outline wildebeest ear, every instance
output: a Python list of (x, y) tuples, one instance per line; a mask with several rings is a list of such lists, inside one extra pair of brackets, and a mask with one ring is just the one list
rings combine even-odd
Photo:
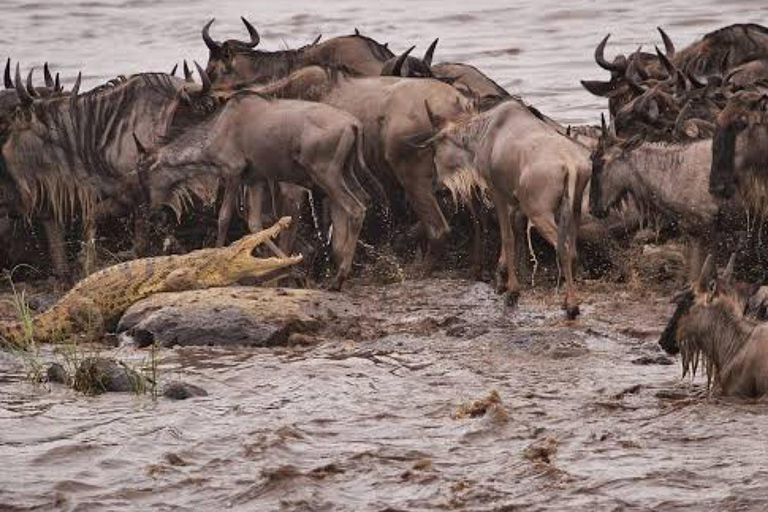
[(716, 277), (716, 267), (711, 254), (706, 258), (701, 270), (697, 283), (697, 288), (700, 293), (706, 292), (715, 281)]
[(405, 137), (404, 142), (409, 146), (418, 149), (423, 149), (429, 147), (434, 141), (434, 137), (437, 132), (433, 130), (412, 135)]
[(581, 83), (584, 88), (592, 94), (598, 96), (607, 96), (613, 88), (613, 84), (609, 81), (585, 80), (581, 80)]

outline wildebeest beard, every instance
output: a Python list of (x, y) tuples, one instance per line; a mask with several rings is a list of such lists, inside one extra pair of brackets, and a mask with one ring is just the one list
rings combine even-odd
[(692, 290), (688, 290), (675, 297), (676, 309), (668, 323), (660, 338), (659, 343), (664, 351), (671, 355), (675, 355), (679, 353), (680, 349), (677, 342), (677, 332), (680, 320), (684, 316), (689, 312), (694, 302), (694, 294)]
[(713, 195), (725, 198), (730, 198), (733, 194), (735, 190), (735, 149), (737, 133), (736, 127), (731, 124), (724, 127), (717, 127), (713, 141), (713, 157), (710, 178), (709, 190)]
[(22, 195), (22, 205), (28, 215), (42, 206), (49, 208), (56, 219), (62, 222), (78, 213), (89, 219), (98, 201), (107, 197), (131, 202), (129, 198), (121, 197), (129, 173), (135, 172), (134, 163), (126, 161), (124, 149), (133, 143), (132, 136), (134, 130), (145, 137), (166, 133), (172, 121), (164, 112), (176, 98), (182, 83), (162, 73), (148, 73), (132, 77), (125, 83), (113, 87), (103, 86), (75, 97), (35, 102), (31, 107), (33, 120), (32, 137), (21, 133), (19, 138), (14, 137), (13, 126), (9, 137), (14, 161), (6, 163)]

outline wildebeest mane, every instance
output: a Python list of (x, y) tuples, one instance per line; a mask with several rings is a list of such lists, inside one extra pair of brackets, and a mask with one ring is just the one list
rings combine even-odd
[(106, 195), (116, 192), (114, 183), (120, 180), (120, 172), (109, 158), (110, 146), (126, 135), (124, 120), (130, 120), (138, 99), (148, 93), (167, 101), (173, 100), (179, 90), (170, 77), (162, 73), (137, 74), (119, 85), (106, 85), (76, 96), (56, 98), (34, 102), (31, 107), (33, 115), (42, 127), (34, 129), (46, 147), (42, 148), (35, 144), (19, 144), (13, 153), (34, 173), (25, 168), (16, 170), (14, 176), (18, 185), (26, 191), (30, 204), (23, 204), (28, 214), (44, 205), (48, 206), (57, 220), (62, 221), (78, 212), (88, 219), (96, 203)]

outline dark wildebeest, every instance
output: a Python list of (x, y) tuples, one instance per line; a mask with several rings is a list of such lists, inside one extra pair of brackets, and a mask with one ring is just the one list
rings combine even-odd
[[(117, 80), (86, 93), (77, 94), (77, 86), (70, 97), (34, 98), (22, 84), (18, 71), (15, 86), (19, 102), (1, 148), (4, 165), (16, 188), (19, 204), (25, 216), (48, 215), (62, 227), (76, 217), (80, 217), (84, 227), (92, 238), (96, 218), (104, 215), (136, 212), (142, 201), (143, 190), (139, 185), (136, 169), (137, 153), (132, 134), (137, 132), (144, 140), (154, 142), (169, 135), (175, 115), (181, 103), (189, 100), (190, 96), (183, 88), (183, 81), (161, 73), (140, 74), (125, 80)], [(53, 260), (63, 263), (65, 258), (61, 255)]]
[(733, 256), (722, 276), (718, 277), (713, 258), (709, 256), (688, 290), (678, 294), (673, 300), (677, 306), (658, 342), (666, 352), (673, 355), (680, 353), (682, 357), (683, 376), (690, 373), (694, 376), (700, 363), (707, 375), (708, 388), (714, 382), (726, 396), (759, 397), (768, 392), (768, 325), (766, 321), (766, 288), (737, 282), (733, 278)]
[(710, 192), (719, 197), (730, 198), (738, 190), (751, 210), (763, 214), (768, 210), (768, 89), (761, 87), (752, 87), (734, 94), (717, 118), (717, 124), (712, 147), (712, 162), (710, 178)]
[[(565, 308), (568, 318), (574, 318), (580, 313), (573, 278), (576, 255), (576, 238), (581, 218), (581, 204), (590, 173), (589, 150), (584, 146), (561, 134), (524, 105), (515, 101), (507, 101), (484, 113), (467, 114), (453, 121), (439, 117), (431, 112), (431, 101), (424, 104), (433, 129), (411, 140), (416, 146), (433, 148), (438, 181), (461, 197), (467, 197), (475, 186), (486, 189), (498, 214), (502, 240), (502, 246), (497, 275), (500, 291), (506, 290), (509, 303), (516, 303), (520, 287), (516, 274), (515, 237), (522, 234), (513, 232), (512, 219), (518, 208), (557, 251), (566, 281)], [(507, 281), (502, 285), (504, 272)]]
[[(434, 195), (433, 186), (435, 174), (431, 155), (426, 151), (414, 151), (408, 141), (411, 136), (431, 130), (431, 124), (422, 105), (428, 100), (435, 113), (444, 118), (452, 118), (469, 108), (469, 102), (454, 88), (437, 80), (388, 77), (353, 77), (342, 71), (312, 66), (295, 72), (288, 78), (257, 88), (260, 93), (271, 96), (319, 101), (349, 112), (361, 121), (364, 131), (365, 160), (383, 184), (399, 184), (405, 191), (407, 199), (425, 228), (431, 246), (430, 257), (439, 251), (450, 229)], [(424, 270), (429, 271), (434, 258), (429, 257)]]
[(390, 59), (383, 64), (381, 72), (381, 76), (395, 76), (417, 78), (435, 78), (431, 68), (434, 52), (439, 39), (435, 39), (428, 48), (422, 59), (408, 55), (416, 47), (412, 47), (401, 55)]
[[(357, 180), (355, 171), (367, 172), (362, 153), (362, 127), (359, 121), (348, 113), (324, 104), (304, 101), (267, 99), (250, 92), (241, 92), (232, 96), (212, 118), (191, 128), (173, 141), (142, 158), (140, 171), (151, 198), (151, 204), (156, 208), (170, 201), (172, 197), (201, 179), (208, 180), (212, 175), (223, 181), (224, 195), (219, 215), (218, 246), (223, 246), (239, 191), (247, 184), (262, 184), (267, 181), (290, 182), (304, 187), (320, 189), (329, 198), (333, 225), (332, 248), (338, 269), (330, 286), (337, 291), (350, 272), (359, 232), (362, 226), (369, 197)], [(249, 215), (261, 216), (261, 203), (250, 207)]]
[(308, 45), (297, 49), (272, 52), (259, 51), (254, 49), (260, 43), (260, 38), (256, 30), (245, 18), (241, 18), (250, 35), (250, 41), (229, 40), (222, 42), (217, 42), (210, 37), (209, 30), (213, 20), (209, 21), (202, 30), (202, 37), (209, 50), (209, 58), (206, 71), (216, 87), (230, 87), (253, 84), (260, 84), (287, 76), (292, 72), (308, 65), (336, 65), (341, 64), (363, 76), (375, 76), (380, 74), (384, 63), (395, 56), (386, 46), (358, 33), (353, 35), (336, 37), (320, 43)]

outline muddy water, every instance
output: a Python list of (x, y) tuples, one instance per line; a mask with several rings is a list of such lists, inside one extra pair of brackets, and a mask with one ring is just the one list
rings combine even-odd
[[(768, 486), (765, 482), (767, 406), (704, 397), (702, 381), (680, 381), (678, 367), (659, 354), (656, 340), (670, 307), (666, 297), (592, 284), (586, 288), (582, 320), (572, 325), (562, 321), (552, 289), (527, 293), (517, 313), (510, 315), (488, 285), (455, 279), (435, 279), (387, 286), (350, 286), (348, 307), (337, 326), (327, 326), (320, 344), (310, 348), (258, 350), (188, 349), (163, 350), (159, 373), (161, 381), (181, 379), (203, 386), (211, 395), (178, 403), (125, 394), (88, 398), (59, 387), (37, 389), (23, 379), (19, 361), (0, 355), (3, 379), (0, 383), (0, 510), (335, 510), (356, 511), (464, 509), (468, 510), (561, 509), (636, 510), (704, 509), (759, 510), (768, 506)], [(463, 406), (496, 390), (502, 402), (473, 417), (459, 414)], [(150, 357), (146, 351), (122, 348), (119, 356), (136, 362)]]
[(544, 112), (565, 123), (596, 123), (604, 103), (581, 88), (578, 79), (605, 79), (608, 73), (599, 69), (591, 58), (595, 46), (607, 32), (614, 33), (606, 55), (633, 51), (641, 44), (647, 51), (662, 43), (655, 27), (664, 26), (680, 48), (708, 31), (733, 22), (767, 22), (768, 5), (760, 0), (736, 0), (725, 3), (717, 0), (684, 1), (676, 0), (634, 2), (529, 0), (512, 1), (448, 2), (438, 0), (374, 2), (347, 0), (299, 0), (267, 2), (236, 0), (205, 1), (201, 0), (3, 0), (0, 4), (0, 57), (10, 56), (27, 67), (49, 61), (71, 81), (82, 69), (87, 85), (92, 87), (118, 74), (146, 71), (168, 71), (183, 58), (206, 62), (207, 52), (198, 31), (210, 17), (218, 18), (211, 31), (215, 39), (244, 38), (247, 33), (238, 18), (243, 14), (255, 23), (262, 36), (261, 49), (268, 50), (297, 47), (308, 43), (321, 33), (326, 37), (351, 33), (355, 27), (378, 40), (390, 43), (394, 51), (402, 51), (415, 43), (422, 53), (434, 37), (442, 38), (435, 59), (473, 63), (511, 91), (521, 94)]
[[(260, 350), (179, 349), (161, 351), (160, 380), (184, 379), (207, 388), (210, 396), (177, 403), (126, 394), (89, 398), (58, 387), (40, 388), (26, 381), (24, 362), (0, 351), (0, 510), (441, 510), (563, 509), (632, 510), (704, 509), (765, 510), (768, 500), (766, 478), (766, 406), (704, 397), (701, 381), (680, 381), (678, 365), (636, 364), (659, 361), (656, 340), (670, 309), (666, 296), (588, 285), (581, 321), (565, 325), (551, 289), (526, 294), (517, 313), (509, 314), (487, 285), (458, 280), (438, 279), (381, 287), (353, 286), (346, 292), (357, 305), (348, 312), (359, 324), (358, 328), (329, 330), (325, 341), (312, 348)], [(768, 7), (762, 2), (593, 2), (474, 2), (390, 2), (385, 5), (335, 0), (261, 3), (226, 0), (125, 1), (3, 0), (0, 56), (9, 55), (27, 66), (49, 61), (71, 80), (81, 68), (90, 87), (120, 73), (168, 69), (182, 58), (206, 60), (198, 28), (211, 16), (218, 17), (212, 33), (219, 39), (244, 36), (237, 17), (244, 13), (260, 27), (264, 49), (296, 47), (317, 36), (350, 33), (354, 26), (399, 50), (441, 36), (438, 59), (473, 62), (505, 86), (563, 122), (595, 122), (604, 103), (580, 89), (578, 78), (603, 78), (590, 55), (605, 31), (615, 33), (607, 54), (660, 43), (654, 27), (662, 24), (681, 47), (706, 31), (735, 21), (767, 21)], [(497, 390), (502, 404), (477, 417), (456, 418), (462, 405)], [(121, 349), (117, 356), (137, 363), (150, 358), (145, 350)]]

